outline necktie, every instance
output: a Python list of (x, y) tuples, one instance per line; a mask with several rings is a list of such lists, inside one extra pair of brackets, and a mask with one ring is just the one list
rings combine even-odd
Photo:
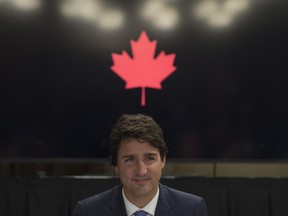
[(142, 210), (140, 211), (138, 211), (133, 214), (136, 216), (146, 216), (146, 212)]

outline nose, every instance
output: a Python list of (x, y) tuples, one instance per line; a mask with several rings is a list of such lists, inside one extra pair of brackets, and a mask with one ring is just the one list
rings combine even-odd
[(136, 174), (140, 176), (144, 176), (147, 172), (147, 169), (146, 164), (142, 161), (138, 161), (136, 168)]

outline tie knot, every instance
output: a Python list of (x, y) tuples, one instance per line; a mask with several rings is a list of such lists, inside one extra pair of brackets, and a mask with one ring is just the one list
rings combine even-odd
[(146, 216), (146, 212), (142, 210), (140, 211), (138, 211), (133, 214), (136, 216)]

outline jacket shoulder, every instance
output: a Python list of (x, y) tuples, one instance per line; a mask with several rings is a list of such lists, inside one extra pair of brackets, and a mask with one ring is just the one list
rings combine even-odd
[(95, 212), (100, 215), (106, 215), (115, 207), (113, 203), (114, 203), (113, 200), (119, 200), (117, 201), (121, 203), (121, 196), (120, 198), (121, 192), (121, 188), (122, 187), (119, 186), (112, 188), (103, 192), (99, 193), (95, 195), (82, 200), (78, 201), (74, 210), (73, 216), (95, 215)]
[(169, 187), (165, 185), (162, 186), (168, 191), (168, 192), (171, 196), (177, 199), (185, 200), (189, 202), (190, 201), (199, 201), (199, 202), (203, 200), (203, 198), (194, 194), (189, 193), (182, 191)]
[(83, 203), (83, 205), (88, 206), (92, 205), (95, 206), (100, 205), (101, 207), (101, 203), (105, 203), (107, 206), (107, 201), (110, 200), (114, 190), (113, 188), (110, 189), (105, 191), (94, 195), (90, 197), (84, 199), (79, 202)]
[(208, 214), (208, 210), (205, 202), (203, 198), (199, 196), (172, 188), (160, 184), (160, 199), (161, 207), (158, 208), (159, 213), (160, 212), (164, 211), (164, 206), (171, 211), (176, 215), (187, 215), (187, 211), (189, 215), (200, 216), (207, 216)]

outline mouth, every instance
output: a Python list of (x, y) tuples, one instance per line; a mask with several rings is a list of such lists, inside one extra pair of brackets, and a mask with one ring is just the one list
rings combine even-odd
[(149, 178), (144, 178), (146, 179), (134, 179), (134, 183), (135, 181), (136, 183), (141, 185), (147, 183), (149, 180)]

